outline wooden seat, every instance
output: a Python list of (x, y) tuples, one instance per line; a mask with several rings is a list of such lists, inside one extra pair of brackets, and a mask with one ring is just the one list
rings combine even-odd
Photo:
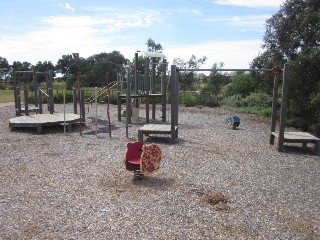
[(154, 144), (145, 145), (143, 142), (135, 142), (131, 143), (127, 143), (127, 149), (125, 162), (126, 170), (134, 172), (134, 176), (138, 178), (143, 178), (145, 173), (146, 174), (151, 173), (159, 169), (162, 156), (162, 153), (160, 148), (158, 145)]

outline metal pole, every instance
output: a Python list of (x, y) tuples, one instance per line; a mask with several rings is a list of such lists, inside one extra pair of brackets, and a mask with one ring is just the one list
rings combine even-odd
[(180, 68), (182, 69), (178, 69), (176, 70), (181, 72), (184, 71), (192, 71), (190, 72), (199, 71), (211, 71), (209, 72), (215, 71), (213, 72), (228, 71), (232, 72), (235, 71), (251, 71), (255, 72), (266, 71), (272, 71), (272, 69), (189, 69), (183, 68), (185, 69)]

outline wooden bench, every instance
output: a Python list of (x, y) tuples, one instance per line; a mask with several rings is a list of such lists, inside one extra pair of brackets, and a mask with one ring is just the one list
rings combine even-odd
[[(138, 140), (142, 142), (143, 142), (143, 135), (156, 134), (170, 134), (171, 136), (171, 141), (172, 143), (177, 136), (178, 127), (176, 126), (175, 125), (174, 132), (173, 134), (171, 130), (171, 125), (159, 124), (147, 124), (143, 126), (138, 130)], [(172, 137), (174, 134), (174, 138)]]
[[(295, 143), (302, 143), (304, 148), (305, 147), (307, 146), (307, 143), (310, 143), (314, 144), (314, 154), (320, 156), (320, 139), (306, 132), (284, 132), (284, 142)], [(278, 138), (279, 133), (277, 132), (271, 132), (271, 133), (274, 137)]]

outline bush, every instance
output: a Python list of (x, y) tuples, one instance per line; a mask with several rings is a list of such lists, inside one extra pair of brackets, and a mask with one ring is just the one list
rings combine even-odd
[(241, 95), (236, 95), (224, 98), (221, 102), (221, 105), (226, 108), (230, 110), (235, 110), (240, 112), (251, 113), (260, 115), (268, 117), (270, 117), (272, 113), (272, 98), (270, 95), (263, 93), (251, 93), (250, 95), (246, 97), (242, 97)]
[(199, 94), (196, 92), (183, 92), (181, 93), (180, 94), (180, 103), (185, 106), (188, 107), (192, 107), (198, 105), (199, 105), (200, 101)]
[(222, 88), (225, 96), (241, 95), (241, 96), (245, 97), (249, 95), (257, 89), (258, 87), (256, 80), (249, 74), (245, 74), (243, 73), (235, 76), (231, 83)]
[[(60, 104), (64, 102), (63, 99), (63, 91), (57, 91), (54, 95), (54, 103), (58, 103)], [(73, 95), (72, 91), (66, 91), (65, 96), (65, 101), (66, 103), (71, 102), (73, 102)]]

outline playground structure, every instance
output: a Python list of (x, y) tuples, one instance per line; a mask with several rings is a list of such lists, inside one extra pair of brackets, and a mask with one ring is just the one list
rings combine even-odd
[[(118, 121), (121, 121), (121, 109), (122, 111), (121, 103), (123, 99), (125, 99), (126, 105), (126, 117), (129, 124), (131, 123), (131, 117), (137, 109), (131, 109), (133, 108), (131, 103), (135, 100), (136, 105), (133, 107), (137, 108), (143, 98), (146, 106), (146, 123), (150, 123), (150, 112), (149, 108), (151, 103), (152, 109), (152, 119), (155, 120), (156, 104), (156, 98), (161, 97), (162, 107), (162, 122), (166, 122), (166, 108), (167, 100), (166, 92), (167, 82), (166, 78), (167, 62), (164, 54), (160, 53), (150, 52), (142, 52), (146, 56), (145, 61), (145, 74), (137, 74), (138, 51), (135, 54), (135, 61), (134, 74), (128, 74), (124, 77), (121, 73), (117, 75), (117, 94), (118, 116)], [(160, 73), (156, 75), (156, 66), (160, 66)], [(124, 81), (125, 77), (127, 79)], [(162, 62), (159, 61), (162, 59)]]
[[(274, 73), (274, 84), (273, 95), (272, 112), (271, 121), (270, 144), (274, 146), (274, 139), (278, 137), (278, 152), (284, 151), (284, 143), (302, 143), (302, 147), (306, 147), (308, 143), (314, 144), (314, 153), (320, 156), (320, 139), (306, 132), (285, 132), (286, 116), (288, 98), (289, 72), (289, 64), (285, 64), (283, 69), (276, 67), (272, 69), (220, 69), (217, 71), (228, 71), (226, 72), (241, 71), (243, 72), (248, 71), (269, 71)], [(171, 70), (171, 128), (167, 125), (161, 125), (149, 124), (145, 125), (138, 130), (138, 140), (143, 142), (143, 134), (149, 135), (150, 134), (171, 134), (171, 142), (174, 143), (176, 138), (178, 138), (178, 111), (179, 87), (178, 74), (182, 71), (212, 71), (212, 69), (178, 69), (175, 65), (171, 65)], [(276, 128), (277, 106), (279, 82), (281, 72), (283, 77), (282, 91), (279, 130), (275, 132)]]
[[(274, 139), (278, 137), (278, 151), (284, 151), (284, 142), (293, 143), (302, 143), (302, 147), (306, 147), (308, 143), (314, 144), (314, 154), (320, 156), (320, 139), (306, 132), (285, 132), (286, 118), (287, 104), (288, 100), (289, 78), (289, 72), (290, 66), (289, 64), (285, 64), (282, 70), (277, 67), (273, 69), (274, 74), (275, 72), (274, 81), (273, 97), (272, 112), (271, 123), (270, 144), (274, 146)], [(283, 73), (282, 94), (282, 98), (280, 116), (279, 130), (275, 132), (276, 128), (277, 105), (279, 82), (281, 70)]]
[[(52, 82), (52, 73), (50, 70), (46, 72), (36, 72), (34, 68), (32, 71), (13, 71), (13, 80), (14, 96), (15, 104), (16, 116), (20, 116), (24, 114), (29, 117), (29, 112), (43, 113), (42, 104), (42, 94), (45, 94), (47, 98), (48, 109), (52, 114), (54, 111), (53, 97)], [(30, 107), (29, 101), (28, 80), (28, 75), (32, 77), (34, 97), (34, 107)], [(40, 89), (37, 79), (37, 75), (44, 75), (46, 80), (46, 92)], [(23, 96), (21, 98), (21, 82), (23, 82), (23, 86), (24, 92)], [(22, 102), (24, 102), (24, 106), (22, 106)], [(29, 83), (31, 83), (29, 76)]]
[[(77, 94), (76, 90), (74, 90), (74, 113), (66, 113), (60, 114), (54, 112), (54, 104), (52, 82), (52, 71), (42, 72), (37, 72), (35, 70), (31, 71), (13, 71), (13, 79), (14, 93), (16, 117), (9, 119), (9, 125), (11, 129), (27, 127), (28, 128), (36, 128), (38, 133), (42, 133), (42, 126), (48, 126), (63, 125), (65, 130), (67, 126), (68, 131), (71, 131), (71, 125), (78, 122), (84, 121), (85, 117), (84, 113), (81, 109), (84, 109), (83, 98), (83, 93), (81, 90), (80, 98), (78, 99)], [(24, 88), (24, 93), (23, 97), (24, 101), (24, 109), (21, 105), (22, 100), (21, 96), (20, 85), (21, 83), (20, 74), (28, 75), (32, 74), (35, 107), (31, 108), (29, 102), (28, 86), (27, 82), (27, 78), (23, 78)], [(46, 91), (40, 90), (38, 86), (37, 75), (41, 74), (45, 75), (46, 81)], [(47, 99), (48, 110), (50, 114), (43, 114), (42, 97), (44, 93)], [(82, 112), (84, 114), (77, 115), (77, 101), (79, 100), (80, 108), (80, 113)], [(30, 112), (36, 112), (36, 114), (30, 115)], [(64, 93), (64, 100), (65, 98), (65, 91)]]

